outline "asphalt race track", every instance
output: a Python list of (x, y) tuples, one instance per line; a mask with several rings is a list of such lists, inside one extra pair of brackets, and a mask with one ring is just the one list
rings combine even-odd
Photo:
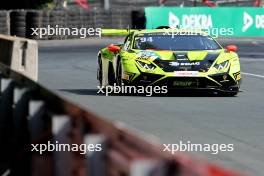
[(234, 144), (234, 152), (221, 152), (215, 155), (208, 152), (201, 152), (193, 153), (200, 158), (204, 158), (229, 168), (233, 168), (244, 173), (256, 176), (264, 175), (264, 102), (264, 43), (263, 39), (245, 39), (241, 41), (237, 39), (227, 40), (220, 40), (223, 44), (232, 43), (238, 45), (241, 58), (243, 83), (242, 84), (242, 92), (237, 97), (183, 96), (162, 97), (158, 96), (154, 97), (136, 96), (105, 96), (97, 93), (96, 66), (96, 56), (99, 49), (100, 48), (114, 42), (120, 42), (120, 39), (94, 39), (59, 41), (39, 41), (39, 80), (41, 84), (58, 92), (65, 97), (94, 112), (109, 119), (117, 121), (122, 121), (130, 127), (152, 134), (160, 139), (162, 143), (173, 143), (178, 144), (181, 140), (185, 142), (191, 141), (191, 143), (212, 144), (216, 143), (221, 144)]

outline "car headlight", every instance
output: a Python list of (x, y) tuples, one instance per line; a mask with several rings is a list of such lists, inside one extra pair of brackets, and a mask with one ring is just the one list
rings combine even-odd
[(144, 62), (138, 61), (136, 61), (142, 68), (150, 70), (154, 70), (155, 68), (155, 66), (151, 64), (148, 64)]
[(224, 69), (224, 68), (228, 67), (229, 61), (225, 61), (219, 64), (214, 65), (214, 67), (218, 70)]

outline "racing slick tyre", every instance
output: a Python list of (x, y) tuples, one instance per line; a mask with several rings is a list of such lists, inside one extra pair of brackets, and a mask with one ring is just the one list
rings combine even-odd
[(102, 62), (101, 57), (99, 54), (98, 61), (97, 76), (97, 78), (99, 82), (99, 85), (101, 88), (102, 84), (103, 73), (102, 68)]
[(108, 73), (108, 84), (112, 86), (113, 86), (115, 82), (116, 82), (115, 77), (113, 66), (112, 62), (109, 62)]
[(116, 69), (116, 82), (117, 86), (120, 86), (125, 85), (125, 84), (122, 79), (122, 66), (121, 59), (118, 59)]
[[(103, 67), (101, 55), (99, 55), (98, 58), (97, 76), (97, 78), (99, 82), (99, 86), (102, 86), (103, 84), (103, 78), (104, 76)], [(108, 72), (108, 85), (114, 85), (115, 81), (114, 71), (113, 68), (112, 63), (109, 63)]]

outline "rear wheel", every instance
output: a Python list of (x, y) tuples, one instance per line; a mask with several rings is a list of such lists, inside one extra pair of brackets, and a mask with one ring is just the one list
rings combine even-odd
[(123, 82), (122, 79), (122, 64), (120, 59), (119, 58), (117, 62), (116, 75), (116, 84), (119, 86), (121, 86)]
[(113, 86), (115, 82), (115, 76), (112, 62), (109, 62), (108, 73), (108, 84)]
[(101, 57), (99, 54), (98, 61), (97, 76), (97, 78), (99, 82), (99, 86), (102, 86), (103, 70), (102, 72), (102, 62)]

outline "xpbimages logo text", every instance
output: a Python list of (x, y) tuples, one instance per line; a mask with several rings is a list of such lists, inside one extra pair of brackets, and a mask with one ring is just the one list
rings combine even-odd
[(64, 144), (57, 142), (59, 141), (53, 141), (55, 142), (48, 141), (47, 143), (39, 144), (31, 144), (31, 152), (39, 152), (37, 153), (42, 154), (45, 152), (54, 152), (52, 151), (63, 152), (67, 151), (70, 152), (78, 152), (81, 154), (86, 154), (87, 152), (91, 152), (95, 151), (97, 152), (102, 151), (102, 145), (100, 144)]
[(93, 27), (87, 28), (83, 27), (79, 28), (75, 27), (64, 27), (57, 25), (53, 26), (49, 25), (46, 26), (48, 27), (35, 28), (31, 28), (32, 33), (30, 34), (33, 36), (39, 36), (39, 38), (43, 38), (45, 36), (80, 36), (81, 39), (86, 38), (89, 36), (101, 37), (101, 33), (102, 29), (100, 28), (91, 28)]
[(230, 36), (234, 35), (234, 28), (205, 28), (201, 29), (197, 28), (192, 28), (188, 29), (188, 28), (179, 27), (180, 30), (166, 29), (164, 29), (166, 35), (170, 35), (173, 39), (175, 36), (182, 35), (184, 36), (187, 35), (191, 36), (198, 35), (201, 33), (207, 34), (213, 37), (226, 36)]
[(177, 152), (208, 152), (212, 154), (217, 154), (220, 152), (230, 152), (234, 151), (234, 144), (205, 144), (193, 143), (190, 141), (185, 142), (181, 141), (178, 142), (180, 143), (168, 144), (163, 144), (163, 151), (166, 152), (171, 152), (169, 153), (174, 154)]
[(147, 96), (151, 96), (154, 94), (164, 94), (168, 93), (168, 89), (167, 86), (128, 86), (123, 84), (123, 82), (121, 86), (118, 86), (115, 82), (113, 86), (98, 86), (97, 85), (98, 89), (97, 93), (100, 94), (104, 94), (107, 96), (111, 95), (112, 94), (134, 94), (136, 95), (141, 94)]

